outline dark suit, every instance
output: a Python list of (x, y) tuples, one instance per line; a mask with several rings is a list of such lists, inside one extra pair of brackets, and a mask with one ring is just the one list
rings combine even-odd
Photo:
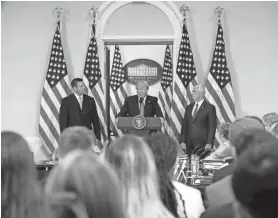
[(217, 182), (213, 183), (205, 188), (205, 194), (207, 201), (207, 206), (210, 207), (221, 206), (225, 204), (234, 202), (236, 198), (235, 197), (234, 192), (232, 186), (232, 175), (228, 176), (225, 177)]
[(183, 122), (181, 133), (180, 143), (186, 143), (188, 154), (191, 154), (195, 146), (203, 147), (207, 144), (211, 144), (213, 147), (214, 143), (215, 136), (217, 121), (216, 112), (215, 107), (211, 104), (205, 101), (203, 101), (202, 105), (200, 105), (194, 120), (192, 116), (192, 112), (195, 102), (187, 106), (186, 109)]
[(82, 111), (81, 109), (78, 101), (75, 95), (73, 94), (72, 94), (67, 97), (63, 99), (62, 100), (59, 117), (60, 130), (61, 132), (66, 128), (72, 126), (84, 126), (88, 128), (88, 129), (92, 129), (92, 123), (94, 128), (94, 132), (96, 136), (96, 138), (100, 140), (100, 124), (96, 106), (94, 98), (91, 97), (84, 94), (83, 96), (83, 100)]
[[(137, 115), (139, 115), (139, 106), (138, 95), (134, 95), (126, 98), (123, 106), (117, 116), (118, 117), (133, 117)], [(163, 117), (162, 111), (161, 110), (158, 104), (158, 98), (156, 97), (151, 96), (147, 95), (146, 98), (144, 108), (144, 117), (152, 117), (156, 116), (157, 117)]]

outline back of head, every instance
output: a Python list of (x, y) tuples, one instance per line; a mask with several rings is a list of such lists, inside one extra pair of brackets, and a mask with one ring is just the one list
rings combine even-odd
[(242, 133), (242, 132), (248, 129), (258, 129), (263, 130), (265, 129), (264, 125), (261, 120), (257, 117), (253, 116), (245, 116), (245, 117), (235, 120), (230, 126), (229, 133), (229, 137), (228, 135), (229, 140), (231, 143), (235, 148), (237, 153), (238, 153), (238, 149), (240, 149), (240, 145), (237, 145), (238, 142), (234, 140)]
[(246, 149), (239, 157), (236, 169), (233, 175), (232, 184), (236, 198), (242, 204), (256, 217), (266, 217), (270, 218), (278, 217), (278, 210), (277, 206), (278, 196), (278, 140), (271, 134), (263, 130), (245, 130), (243, 134), (248, 138), (245, 143), (249, 144)]
[(33, 156), (28, 144), (24, 138), (20, 135), (14, 132), (8, 131), (3, 131), (5, 132), (1, 132), (1, 159), (2, 177), (8, 174), (12, 174), (25, 177), (26, 173), (27, 174), (33, 178), (35, 177), (36, 173), (35, 166), (33, 160)]
[(68, 153), (76, 149), (79, 149), (84, 151), (92, 149), (93, 144), (94, 146), (96, 142), (96, 138), (93, 132), (87, 128), (82, 126), (75, 126), (73, 127), (69, 127), (67, 128), (63, 131), (59, 140), (59, 148), (58, 150), (60, 158), (64, 156)]
[(175, 165), (178, 153), (178, 143), (176, 140), (165, 134), (159, 133), (155, 133), (145, 137), (145, 140), (148, 144), (152, 151), (154, 155), (157, 169), (159, 177), (160, 195), (163, 202), (166, 207), (173, 213), (175, 217), (178, 217), (177, 206), (177, 202), (174, 190), (174, 187), (171, 181), (172, 179), (170, 175), (171, 170), (173, 170)]
[(111, 144), (106, 151), (105, 155), (107, 160), (115, 169), (121, 180), (124, 185), (128, 186), (128, 188), (134, 187), (138, 188), (145, 182), (141, 180), (145, 180), (150, 178), (156, 180), (156, 170), (153, 155), (151, 151), (148, 147), (144, 140), (136, 136), (130, 135), (125, 135), (118, 138), (113, 142)]
[(229, 131), (230, 129), (231, 123), (227, 122), (222, 122), (224, 123), (219, 124), (218, 129), (220, 137), (221, 135), (222, 141), (223, 139), (228, 140)]
[(119, 188), (119, 180), (107, 162), (101, 160), (93, 154), (84, 153), (84, 152), (76, 150), (66, 155), (52, 171), (46, 181), (45, 190), (46, 195), (55, 212), (58, 217), (71, 218), (75, 217), (80, 218), (100, 217), (103, 218), (120, 218), (124, 217), (123, 206), (121, 199)]
[[(152, 205), (154, 211), (155, 203), (160, 202), (159, 194), (158, 190), (159, 188), (153, 154), (146, 143), (143, 139), (136, 136), (130, 135), (124, 135), (124, 136), (117, 138), (107, 149), (105, 154), (106, 158), (109, 162), (115, 169), (121, 181), (123, 195), (124, 201), (127, 206), (128, 213), (130, 216), (147, 217), (142, 214), (146, 213), (150, 213), (151, 205)], [(146, 210), (147, 206), (149, 208)]]
[(159, 171), (164, 171), (169, 174), (170, 170), (174, 167), (177, 157), (178, 153), (178, 142), (174, 139), (166, 134), (159, 133), (155, 133), (145, 137), (145, 140), (152, 151), (153, 152), (158, 172)]
[(278, 114), (274, 112), (266, 114), (262, 117), (262, 120), (265, 126), (271, 126), (274, 122), (278, 121)]
[(20, 135), (14, 132), (9, 131), (1, 132), (1, 172), (2, 206), (2, 217), (22, 217), (22, 218), (26, 217), (31, 218), (36, 217), (40, 212), (43, 217), (43, 211), (39, 211), (40, 204), (42, 204), (40, 197), (40, 190), (38, 185), (37, 176), (35, 165), (33, 161), (33, 156), (28, 144), (24, 138)]

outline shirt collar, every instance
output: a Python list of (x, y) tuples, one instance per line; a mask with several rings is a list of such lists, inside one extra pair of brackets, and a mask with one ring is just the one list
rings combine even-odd
[[(78, 101), (80, 99), (80, 95), (79, 97), (75, 92), (74, 94)], [(81, 96), (81, 99), (83, 99), (83, 93)]]
[(194, 106), (196, 106), (197, 103), (199, 108), (203, 103), (204, 101), (204, 99), (198, 102), (195, 102)]
[[(143, 99), (143, 103), (145, 104), (146, 98), (147, 97), (146, 95)], [(140, 97), (138, 95), (138, 102), (140, 102)]]

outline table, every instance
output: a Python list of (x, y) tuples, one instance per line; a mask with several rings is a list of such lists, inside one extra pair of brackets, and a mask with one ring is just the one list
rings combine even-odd
[(40, 179), (40, 181), (45, 179), (49, 173), (52, 168), (56, 165), (56, 162), (50, 161), (45, 161), (37, 163), (36, 162), (37, 176), (39, 181)]

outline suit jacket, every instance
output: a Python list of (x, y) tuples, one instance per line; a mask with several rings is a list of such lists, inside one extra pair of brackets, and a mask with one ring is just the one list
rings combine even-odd
[(83, 96), (83, 100), (82, 111), (80, 108), (79, 102), (74, 94), (71, 94), (62, 100), (59, 117), (60, 130), (61, 132), (66, 128), (72, 126), (83, 126), (89, 128), (87, 129), (92, 129), (92, 123), (94, 128), (94, 132), (96, 136), (96, 138), (100, 140), (100, 124), (96, 106), (94, 98), (84, 94)]
[(213, 183), (218, 181), (226, 177), (227, 176), (232, 174), (235, 168), (235, 164), (233, 163), (231, 164), (230, 164), (222, 168), (215, 171), (213, 177), (212, 181)]
[(180, 142), (185, 142), (188, 150), (188, 148), (192, 149), (192, 147), (199, 146), (206, 146), (204, 145), (209, 144), (213, 145), (215, 136), (217, 121), (216, 112), (215, 107), (211, 104), (205, 101), (203, 101), (202, 105), (201, 105), (196, 114), (195, 119), (193, 119), (192, 115), (192, 111), (195, 103), (193, 103), (187, 106), (186, 109), (182, 126)]
[(200, 218), (252, 218), (252, 217), (248, 211), (244, 208), (237, 202), (233, 202), (233, 203), (226, 204), (218, 207), (215, 207), (207, 209), (201, 216)]
[(230, 175), (224, 178), (219, 181), (212, 184), (207, 187), (206, 188), (206, 194), (205, 192), (208, 202), (208, 207), (222, 206), (222, 205), (234, 202), (236, 198), (235, 197), (231, 182), (232, 182), (232, 175)]
[[(123, 106), (120, 111), (117, 115), (117, 117), (133, 117), (140, 114), (139, 108), (138, 95), (134, 95), (126, 98)], [(144, 108), (144, 117), (155, 117), (153, 116), (159, 117), (163, 117), (163, 115), (159, 105), (158, 104), (158, 98), (156, 97), (151, 96), (147, 95), (146, 98)]]

